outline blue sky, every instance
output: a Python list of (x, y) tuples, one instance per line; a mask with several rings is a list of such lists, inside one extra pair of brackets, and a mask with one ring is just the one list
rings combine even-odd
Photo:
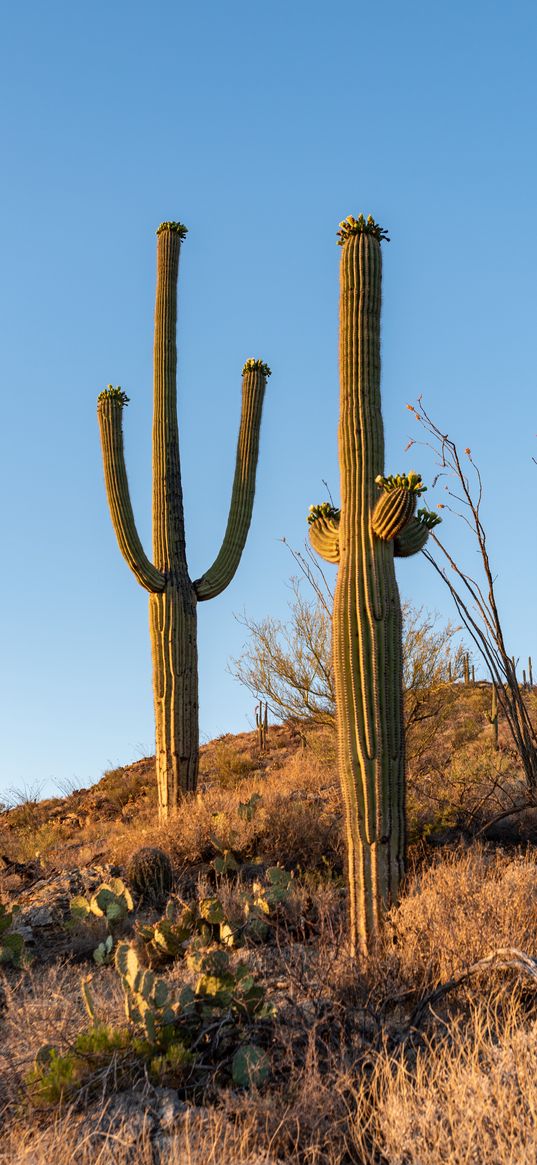
[[(165, 218), (188, 224), (180, 274), (179, 408), (189, 559), (192, 577), (200, 575), (218, 551), (227, 513), (240, 408), (240, 371), (246, 356), (259, 356), (270, 363), (254, 521), (241, 567), (228, 592), (199, 609), (201, 739), (249, 727), (253, 701), (226, 672), (228, 658), (239, 653), (245, 636), (233, 613), (285, 615), (291, 562), (279, 538), (301, 546), (308, 505), (325, 498), (324, 477), (337, 499), (337, 383), (338, 222), (346, 213), (371, 213), (391, 232), (384, 263), (383, 391), (388, 473), (415, 467), (431, 478), (429, 458), (402, 452), (415, 426), (404, 405), (421, 391), (439, 425), (472, 450), (487, 483), (484, 511), (508, 641), (515, 655), (537, 655), (535, 616), (536, 541), (532, 516), (537, 481), (535, 400), (537, 291), (536, 10), (530, 3), (339, 3), (204, 4), (22, 2), (3, 9), (0, 56), (1, 210), (0, 274), (1, 366), (0, 486), (2, 538), (0, 625), (0, 790), (97, 780), (105, 769), (152, 752), (153, 730), (147, 600), (118, 553), (104, 497), (95, 407), (96, 395), (107, 382), (123, 385), (131, 400), (125, 419), (128, 470), (138, 526), (150, 550), (151, 362), (156, 226)], [(449, 601), (426, 562), (413, 559), (398, 568), (402, 595), (451, 616)], [(455, 551), (461, 546), (458, 524), (447, 519), (443, 537)]]

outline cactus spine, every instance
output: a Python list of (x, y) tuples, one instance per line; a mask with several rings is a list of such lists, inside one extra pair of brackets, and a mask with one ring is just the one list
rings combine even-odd
[(156, 734), (156, 763), (159, 816), (165, 819), (183, 794), (196, 789), (198, 768), (197, 602), (215, 597), (229, 584), (238, 566), (251, 521), (258, 455), (261, 414), (269, 368), (259, 360), (248, 360), (243, 369), (241, 418), (234, 480), (228, 522), (220, 552), (211, 567), (197, 581), (191, 582), (187, 566), (179, 449), (176, 390), (176, 345), (177, 289), (180, 248), (187, 229), (180, 223), (162, 223), (157, 232), (157, 279), (154, 342), (153, 483), (153, 563), (146, 556), (136, 529), (129, 493), (123, 447), (122, 416), (128, 397), (111, 386), (98, 397), (98, 414), (108, 503), (120, 550), (141, 585), (149, 592), (149, 599)]

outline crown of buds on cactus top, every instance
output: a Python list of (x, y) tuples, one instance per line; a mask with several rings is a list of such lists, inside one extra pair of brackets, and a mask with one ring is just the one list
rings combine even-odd
[(167, 221), (162, 223), (161, 223), (157, 229), (156, 234), (159, 235), (165, 231), (173, 232), (179, 235), (183, 240), (188, 232), (188, 228), (183, 224), (179, 222)]
[(340, 510), (334, 507), (329, 502), (325, 502), (318, 505), (311, 505), (308, 511), (307, 520), (310, 525), (319, 518), (322, 517), (329, 519), (339, 520), (340, 516)]
[(266, 363), (259, 359), (251, 358), (248, 358), (245, 363), (242, 371), (243, 375), (247, 373), (256, 371), (261, 373), (266, 378), (270, 377), (271, 373), (271, 369)]
[(357, 219), (350, 215), (339, 224), (338, 237), (338, 245), (343, 246), (349, 237), (358, 234), (368, 234), (380, 241), (390, 241), (387, 231), (383, 228), (369, 215), (367, 221), (361, 213)]
[(375, 483), (386, 492), (390, 492), (397, 489), (403, 489), (418, 496), (427, 490), (427, 486), (423, 485), (422, 479), (420, 474), (411, 471), (409, 474), (391, 475), (387, 476), (379, 475), (375, 478)]
[(113, 400), (123, 407), (129, 403), (129, 399), (125, 392), (121, 388), (120, 386), (114, 387), (113, 385), (109, 384), (106, 389), (101, 392), (98, 397), (98, 403), (107, 400)]

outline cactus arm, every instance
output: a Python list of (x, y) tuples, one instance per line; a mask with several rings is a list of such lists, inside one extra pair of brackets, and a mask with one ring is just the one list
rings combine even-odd
[(412, 517), (408, 523), (394, 538), (394, 557), (409, 557), (425, 548), (430, 531), (441, 522), (440, 516), (424, 508), (419, 511), (417, 517)]
[(221, 548), (215, 560), (208, 570), (193, 584), (197, 599), (201, 601), (214, 598), (228, 586), (237, 570), (250, 526), (253, 506), (259, 446), (259, 437), (264, 395), (270, 369), (259, 360), (248, 360), (243, 368), (241, 418), (236, 457), (236, 465), (228, 521)]
[(340, 512), (332, 507), (327, 502), (320, 506), (312, 506), (308, 515), (309, 531), (309, 540), (316, 553), (326, 561), (333, 563), (339, 563), (339, 534)]
[(165, 577), (148, 559), (143, 549), (136, 527), (130, 498), (124, 453), (122, 422), (123, 407), (127, 402), (124, 394), (110, 387), (100, 395), (97, 408), (101, 442), (106, 491), (112, 522), (121, 553), (140, 584), (150, 592), (162, 591), (165, 586)]

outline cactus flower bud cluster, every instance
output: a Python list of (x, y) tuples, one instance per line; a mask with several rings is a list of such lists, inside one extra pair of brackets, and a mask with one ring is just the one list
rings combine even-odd
[(340, 222), (337, 233), (339, 246), (343, 246), (347, 239), (356, 234), (368, 234), (380, 241), (390, 241), (387, 231), (383, 228), (369, 215), (367, 221), (361, 213), (357, 219), (350, 215)]
[(310, 505), (307, 517), (308, 524), (310, 525), (318, 519), (322, 517), (336, 521), (339, 521), (340, 515), (340, 510), (336, 508), (329, 502), (325, 502), (318, 505)]
[(188, 228), (183, 224), (179, 222), (167, 221), (160, 224), (156, 232), (157, 236), (166, 231), (174, 233), (179, 236), (182, 241), (188, 232)]
[(114, 387), (113, 385), (109, 384), (106, 389), (101, 392), (98, 396), (98, 404), (104, 401), (116, 401), (121, 407), (126, 406), (129, 402), (129, 398), (120, 386)]
[(403, 474), (384, 476), (379, 474), (375, 479), (376, 484), (386, 492), (402, 489), (419, 496), (421, 493), (426, 492), (427, 488), (422, 481), (421, 475), (411, 470), (409, 474)]
[(242, 370), (243, 375), (250, 372), (259, 372), (266, 379), (271, 376), (271, 369), (266, 363), (259, 359), (251, 358), (248, 358), (245, 363)]

